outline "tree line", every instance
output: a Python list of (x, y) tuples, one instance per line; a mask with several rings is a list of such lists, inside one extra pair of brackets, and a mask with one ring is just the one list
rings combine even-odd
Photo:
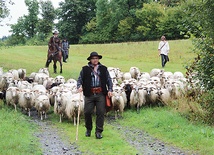
[(169, 39), (182, 39), (189, 38), (194, 33), (194, 29), (199, 28), (188, 19), (189, 12), (186, 0), (106, 0), (76, 0), (74, 1), (66, 0), (59, 3), (59, 8), (55, 9), (51, 1), (49, 0), (25, 0), (25, 3), (28, 9), (28, 15), (21, 16), (16, 23), (11, 25), (11, 30), (12, 34), (8, 39), (7, 43), (11, 45), (22, 44), (42, 44), (47, 43), (48, 38), (52, 35), (52, 30), (57, 29), (61, 38), (66, 38), (71, 43), (101, 43), (118, 42), (137, 41), (154, 40), (159, 39), (161, 35), (165, 35)]

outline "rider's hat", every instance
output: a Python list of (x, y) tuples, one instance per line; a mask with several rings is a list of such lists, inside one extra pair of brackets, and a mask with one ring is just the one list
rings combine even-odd
[(60, 33), (56, 30), (54, 32), (53, 30), (53, 35), (56, 34)]

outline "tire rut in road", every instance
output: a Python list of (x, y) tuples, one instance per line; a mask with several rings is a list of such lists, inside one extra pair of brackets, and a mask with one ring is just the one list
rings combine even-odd
[(165, 155), (196, 155), (190, 151), (185, 151), (178, 148), (170, 145), (155, 138), (151, 136), (147, 133), (141, 130), (134, 128), (126, 127), (121, 125), (117, 122), (111, 118), (109, 119), (107, 119), (107, 123), (111, 125), (114, 129), (118, 131), (127, 142), (134, 147), (135, 147), (138, 152), (137, 154), (150, 155), (160, 155), (158, 154)]
[(53, 125), (51, 121), (45, 120), (41, 121), (38, 117), (38, 116), (35, 111), (33, 114), (32, 112), (32, 118), (33, 119), (29, 120), (38, 126), (38, 131), (33, 135), (36, 136), (38, 138), (41, 145), (42, 153), (44, 155), (77, 155), (82, 154), (82, 152), (78, 150), (78, 147), (76, 143), (70, 143), (69, 138), (68, 136), (67, 138), (65, 133), (63, 136), (64, 131), (61, 129), (60, 129)]

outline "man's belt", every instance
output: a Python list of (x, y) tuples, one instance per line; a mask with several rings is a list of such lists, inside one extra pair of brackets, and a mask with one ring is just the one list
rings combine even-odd
[(102, 88), (100, 87), (94, 87), (96, 88), (91, 88), (91, 92), (94, 94), (97, 94), (102, 92)]

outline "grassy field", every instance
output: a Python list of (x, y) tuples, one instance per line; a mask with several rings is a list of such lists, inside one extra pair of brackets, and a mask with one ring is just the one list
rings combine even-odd
[[(214, 151), (214, 128), (200, 124), (195, 124), (188, 121), (174, 110), (173, 108), (165, 107), (148, 108), (144, 107), (138, 115), (134, 110), (129, 110), (125, 111), (123, 119), (117, 120), (122, 125), (143, 130), (147, 132), (155, 137), (179, 147), (185, 150), (191, 150), (199, 154), (208, 155), (212, 155)], [(100, 62), (107, 66), (118, 67), (124, 72), (128, 72), (131, 66), (137, 66), (143, 72), (149, 72), (153, 68), (160, 68), (161, 66), (160, 59), (157, 51), (158, 41), (153, 42), (124, 43), (118, 44), (105, 44), (83, 45), (71, 45), (68, 63), (63, 63), (63, 72), (62, 74), (66, 79), (71, 78), (77, 79), (82, 66), (87, 64), (87, 58), (92, 51), (96, 51), (104, 57)], [(36, 137), (32, 137), (32, 133), (36, 130), (36, 127), (32, 127), (28, 120), (29, 118), (23, 116), (20, 112), (16, 113), (5, 106), (0, 101), (0, 118), (1, 122), (0, 131), (0, 139), (6, 141), (5, 143), (0, 143), (0, 154), (40, 154), (39, 144), (37, 142)], [(79, 130), (79, 139), (77, 143), (79, 145), (79, 149), (83, 151), (87, 154), (136, 154), (137, 152), (133, 147), (129, 145), (111, 125), (105, 123), (105, 130), (103, 134), (104, 137), (100, 142), (93, 137), (89, 138), (84, 137), (85, 130), (83, 118), (81, 120)], [(0, 50), (0, 67), (4, 67), (4, 71), (11, 69), (25, 68), (28, 76), (32, 72), (36, 72), (45, 65), (47, 50), (47, 46), (19, 46)], [(185, 66), (194, 59), (194, 54), (191, 52), (193, 47), (190, 40), (178, 40), (174, 41), (169, 41), (170, 47), (170, 61), (164, 69), (171, 72), (180, 71), (185, 73)], [(68, 136), (70, 137), (71, 143), (76, 142), (75, 139), (76, 127), (73, 126), (69, 120), (65, 121), (61, 124), (58, 123), (59, 117), (51, 113), (48, 118), (57, 126), (63, 128)], [(52, 63), (49, 68), (52, 78), (59, 74), (53, 74)], [(16, 134), (20, 129), (22, 134)], [(97, 147), (91, 147), (92, 144)], [(29, 152), (31, 149), (34, 153)], [(11, 150), (9, 152), (5, 150)]]
[[(107, 66), (118, 67), (124, 72), (129, 71), (130, 67), (134, 66), (138, 67), (143, 72), (150, 72), (154, 68), (161, 68), (160, 58), (157, 51), (158, 42), (152, 41), (154, 42), (145, 42), (113, 44), (101, 44), (79, 45), (70, 45), (70, 53), (68, 63), (63, 63), (63, 75), (66, 79), (71, 78), (77, 79), (82, 66), (87, 64), (87, 58), (92, 51), (96, 51), (104, 57), (100, 62)], [(0, 50), (1, 57), (0, 58), (1, 66), (6, 70), (11, 69), (26, 68), (28, 76), (32, 72), (37, 72), (41, 68), (45, 66), (47, 51), (47, 46), (18, 46)], [(169, 71), (173, 72), (178, 71), (185, 73), (185, 66), (191, 61), (194, 56), (192, 52), (192, 45), (190, 40), (179, 40), (175, 41), (169, 41), (170, 46), (171, 50), (169, 55), (170, 61), (165, 67), (165, 71)], [(54, 77), (52, 63), (51, 63), (49, 67), (51, 75)], [(59, 62), (58, 65), (57, 63), (59, 73)]]

